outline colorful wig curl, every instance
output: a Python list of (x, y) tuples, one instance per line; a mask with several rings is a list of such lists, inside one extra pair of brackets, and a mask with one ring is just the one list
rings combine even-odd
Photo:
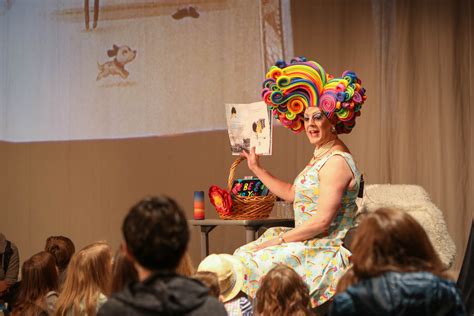
[(303, 57), (292, 59), (288, 66), (284, 61), (279, 61), (269, 69), (266, 75), (266, 79), (263, 84), (262, 98), (273, 111), (273, 115), (286, 127), (297, 133), (304, 131), (304, 112), (308, 106), (318, 106), (335, 127), (338, 134), (350, 133), (355, 124), (356, 117), (360, 115), (361, 108), (366, 99), (365, 89), (361, 87), (361, 81), (354, 72), (345, 71), (340, 78), (333, 78), (316, 62), (307, 60)]

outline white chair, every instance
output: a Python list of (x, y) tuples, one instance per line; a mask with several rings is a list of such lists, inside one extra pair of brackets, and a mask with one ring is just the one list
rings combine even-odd
[(372, 184), (374, 185), (366, 185), (363, 198), (358, 200), (359, 209), (357, 215), (359, 220), (365, 213), (374, 211), (381, 207), (390, 207), (399, 209), (405, 211), (416, 219), (425, 230), (428, 236), (439, 256), (446, 268), (450, 268), (454, 262), (456, 253), (455, 245), (451, 237), (448, 232), (446, 223), (444, 219), (442, 211), (432, 202), (428, 194), (421, 186), (415, 185)]

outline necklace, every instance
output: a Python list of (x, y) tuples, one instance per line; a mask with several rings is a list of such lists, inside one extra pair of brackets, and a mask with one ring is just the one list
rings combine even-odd
[(333, 141), (329, 141), (323, 145), (318, 148), (316, 148), (313, 154), (314, 158), (316, 160), (320, 158), (327, 153), (328, 153), (333, 146), (336, 140), (336, 139), (331, 140)]

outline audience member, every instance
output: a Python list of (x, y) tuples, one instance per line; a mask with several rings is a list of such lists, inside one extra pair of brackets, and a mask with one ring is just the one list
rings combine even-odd
[(435, 251), (426, 233), (418, 222), (405, 212), (399, 210), (387, 208), (381, 208), (365, 217), (360, 224), (354, 236), (352, 247), (353, 253), (351, 259), (353, 265), (341, 279), (337, 287), (337, 294), (331, 307), (330, 315), (465, 315), (464, 309), (459, 295), (454, 283), (446, 279), (442, 264)]
[(262, 279), (260, 287), (256, 295), (257, 304), (256, 305), (256, 314), (263, 316), (281, 316), (292, 315), (299, 316), (312, 315), (310, 308), (310, 300), (309, 289), (307, 285), (297, 273), (290, 267), (282, 264), (278, 264), (269, 271)]
[(218, 280), (221, 294), (221, 298), (228, 315), (240, 315), (249, 316), (253, 314), (252, 306), (246, 295), (241, 291), (244, 281), (243, 267), (241, 261), (236, 257), (226, 254), (212, 254), (203, 259), (203, 260), (198, 267), (198, 271), (201, 272), (206, 271), (216, 273)]
[(128, 258), (125, 252), (121, 249), (118, 249), (114, 257), (112, 274), (111, 293), (116, 293), (121, 291), (130, 284), (138, 281), (138, 273), (134, 266), (132, 261)]
[(176, 274), (176, 269), (187, 247), (189, 239), (189, 230), (187, 221), (183, 211), (173, 199), (163, 196), (144, 199), (137, 203), (130, 211), (124, 220), (122, 228), (126, 252), (136, 267), (140, 281), (111, 296), (109, 300), (99, 311), (99, 315), (196, 315), (226, 315), (225, 309), (216, 298), (209, 296), (207, 288), (198, 281)]
[(68, 266), (69, 262), (75, 251), (75, 247), (73, 242), (67, 237), (63, 236), (51, 236), (46, 240), (45, 251), (50, 252), (55, 258), (57, 266), (59, 270), (59, 279), (58, 284), (59, 288), (61, 288), (65, 278), (66, 274), (66, 270)]
[(222, 302), (223, 298), (220, 294), (219, 280), (216, 274), (212, 272), (204, 271), (199, 271), (201, 272), (196, 272), (193, 278), (199, 281), (209, 288), (209, 295), (213, 296), (217, 298)]
[(15, 298), (17, 290), (18, 290), (17, 283), (19, 271), (19, 253), (16, 245), (12, 242), (6, 239), (4, 235), (0, 232), (0, 262), (1, 266), (0, 271), (0, 300), (9, 303), (10, 305), (14, 303)]
[(22, 268), (22, 279), (18, 297), (11, 316), (36, 315), (46, 315), (53, 314), (58, 296), (57, 290), (58, 278), (58, 273), (54, 256), (48, 252), (42, 251), (24, 262)]
[(111, 250), (108, 244), (104, 242), (94, 242), (73, 255), (68, 268), (62, 290), (57, 303), (57, 316), (73, 316), (80, 315), (95, 316), (98, 310), (107, 300), (107, 296), (110, 291), (110, 284), (112, 265), (111, 266), (112, 258)]
[(191, 258), (188, 251), (185, 251), (185, 252), (176, 270), (176, 273), (181, 275), (190, 277), (194, 275), (196, 271)]

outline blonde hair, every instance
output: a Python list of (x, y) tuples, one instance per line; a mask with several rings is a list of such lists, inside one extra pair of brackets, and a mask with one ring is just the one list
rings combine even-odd
[(256, 294), (257, 303), (256, 308), (256, 314), (263, 316), (307, 315), (311, 315), (310, 304), (309, 288), (300, 276), (290, 267), (282, 264), (278, 264), (267, 273), (261, 281), (261, 285)]
[(88, 316), (95, 316), (97, 303), (100, 294), (108, 295), (110, 291), (111, 270), (112, 266), (111, 261), (112, 256), (110, 246), (105, 242), (100, 241), (91, 244), (85, 247), (75, 254), (70, 261), (62, 291), (58, 299), (56, 316), (66, 316), (70, 311), (74, 315), (78, 315), (85, 312)]

